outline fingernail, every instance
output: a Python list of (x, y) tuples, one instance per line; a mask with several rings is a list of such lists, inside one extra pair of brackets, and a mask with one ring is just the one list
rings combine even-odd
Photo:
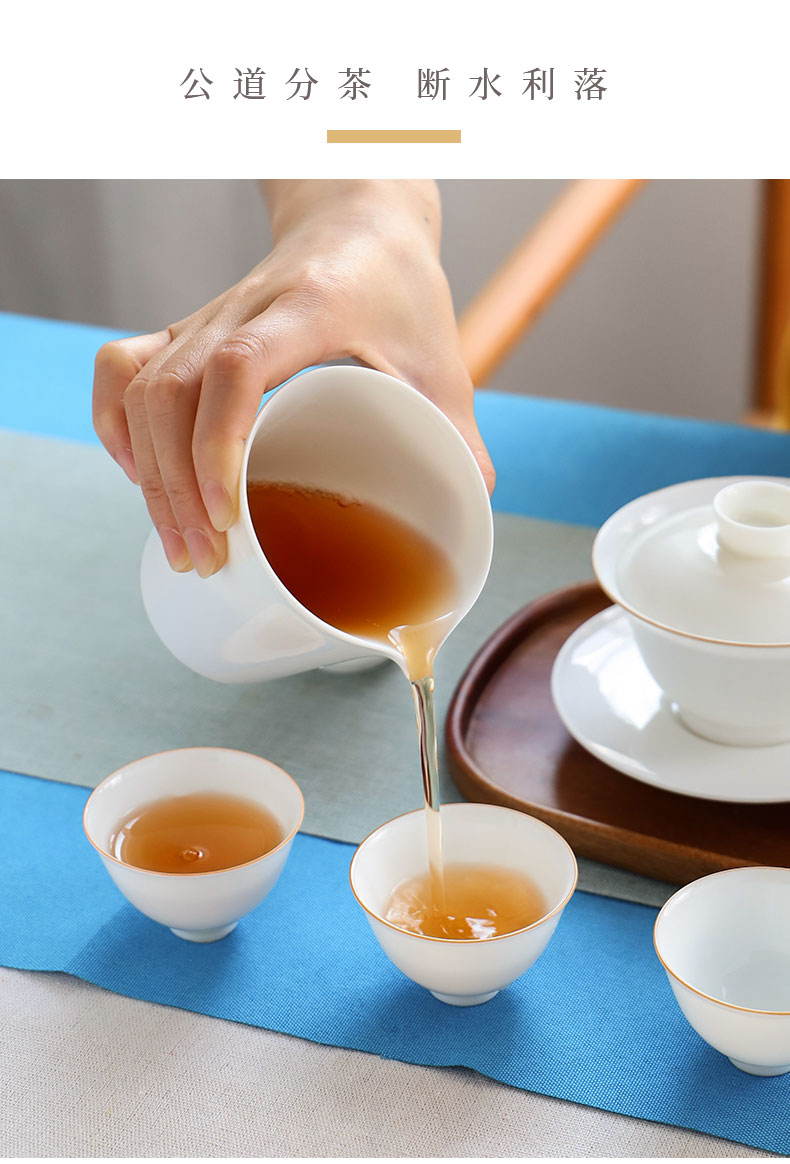
[(222, 484), (216, 481), (208, 481), (201, 486), (201, 492), (208, 514), (215, 529), (221, 532), (227, 530), (233, 523), (235, 519), (235, 507), (227, 491)]
[(171, 568), (178, 572), (185, 572), (192, 568), (192, 562), (189, 551), (183, 537), (178, 530), (167, 527), (160, 527), (158, 531), (164, 550)]
[(217, 570), (217, 557), (212, 543), (202, 530), (194, 528), (185, 531), (186, 541), (194, 566), (201, 578), (207, 578)]
[(131, 448), (123, 448), (117, 452), (115, 459), (129, 478), (135, 485), (139, 484), (139, 478), (137, 474), (133, 453)]

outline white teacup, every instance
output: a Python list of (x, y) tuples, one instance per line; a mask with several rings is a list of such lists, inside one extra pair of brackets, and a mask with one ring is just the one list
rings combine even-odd
[(444, 414), (415, 389), (381, 372), (357, 366), (334, 366), (308, 370), (287, 382), (265, 400), (248, 439), (239, 485), (239, 518), (228, 532), (228, 561), (219, 572), (204, 581), (193, 572), (181, 574), (171, 571), (156, 532), (151, 533), (142, 556), (141, 581), (144, 605), (156, 633), (174, 655), (197, 673), (224, 682), (254, 682), (363, 658), (391, 658), (403, 667), (402, 657), (394, 646), (348, 634), (317, 618), (291, 595), (266, 560), (253, 529), (247, 499), (247, 481), (272, 480), (340, 493), (377, 506), (412, 526), (447, 554), (459, 585), (457, 608), (442, 628), (447, 635), (475, 602), (487, 577), (493, 545), (493, 525), (489, 498), (481, 472), (467, 444)]
[[(141, 758), (119, 769), (100, 783), (87, 800), (83, 820), (85, 832), (115, 884), (130, 903), (148, 917), (170, 928), (178, 937), (197, 942), (213, 942), (232, 931), (240, 919), (256, 908), (273, 888), (283, 868), (304, 814), (304, 801), (298, 786), (285, 771), (263, 758), (239, 751), (208, 746), (168, 751)], [(270, 812), (279, 823), (284, 838), (277, 846), (260, 857), (244, 864), (215, 871), (188, 873), (163, 873), (140, 868), (118, 859), (110, 850), (110, 839), (120, 823), (140, 807), (160, 799), (210, 792), (224, 793), (250, 800)]]
[(701, 1037), (743, 1071), (758, 1075), (778, 1075), (790, 1071), (790, 868), (743, 867), (712, 874), (687, 885), (670, 898), (659, 913), (654, 930), (655, 947), (677, 1001), (688, 1022)]
[(394, 819), (379, 827), (361, 843), (350, 864), (351, 889), (366, 913), (376, 939), (393, 964), (412, 980), (428, 989), (438, 1000), (457, 1006), (483, 1004), (531, 967), (546, 947), (576, 886), (577, 864), (570, 846), (554, 829), (531, 816), (502, 806), (476, 803), (451, 803), (441, 808), (442, 848), (444, 862), (498, 866), (525, 873), (541, 890), (546, 906), (544, 917), (519, 931), (482, 940), (459, 940), (429, 937), (406, 931), (385, 920), (385, 909), (391, 893), (402, 881), (428, 871), (425, 811), (417, 810)]

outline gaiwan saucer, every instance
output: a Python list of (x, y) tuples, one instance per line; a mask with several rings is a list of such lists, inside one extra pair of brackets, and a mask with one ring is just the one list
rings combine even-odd
[(758, 747), (729, 746), (708, 741), (685, 728), (675, 708), (649, 674), (633, 637), (628, 617), (615, 605), (590, 618), (567, 639), (556, 659), (552, 670), (551, 689), (555, 707), (567, 730), (579, 744), (610, 767), (643, 782), (676, 793), (715, 800), (749, 803), (790, 802), (790, 743)]

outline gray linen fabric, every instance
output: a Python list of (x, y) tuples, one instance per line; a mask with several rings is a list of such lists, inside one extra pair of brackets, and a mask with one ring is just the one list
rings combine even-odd
[(0, 1108), (0, 1155), (7, 1158), (526, 1158), (769, 1158), (767, 1153), (687, 1130), (643, 1121), (510, 1088), (464, 1069), (425, 1068), (351, 1051), (319, 1045), (280, 1034), (118, 996), (64, 975), (0, 970), (0, 1077), (4, 1082)]
[[(151, 526), (140, 494), (100, 448), (0, 431), (0, 526), (3, 548), (0, 571), (3, 664), (0, 674), (0, 767), (91, 787), (126, 761), (164, 749), (201, 744), (236, 748), (261, 754), (287, 769), (302, 787), (307, 805), (304, 830), (355, 843), (386, 819), (419, 806), (422, 797), (412, 699), (406, 680), (392, 662), (355, 675), (320, 671), (250, 686), (222, 685), (195, 675), (169, 655), (151, 629), (143, 609), (138, 582), (139, 558)], [(591, 576), (590, 553), (594, 530), (498, 513), (493, 567), (480, 601), (442, 648), (436, 666), (437, 714), (440, 726), (456, 683), (476, 650), (509, 615), (537, 596)], [(584, 861), (579, 885), (598, 892), (660, 905), (672, 887)], [(460, 798), (445, 770), (442, 793), (445, 801)]]

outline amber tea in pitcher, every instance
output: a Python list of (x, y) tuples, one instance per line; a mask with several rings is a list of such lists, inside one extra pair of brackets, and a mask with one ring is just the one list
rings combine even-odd
[(247, 491), (251, 518), (259, 543), (272, 569), (294, 597), (317, 617), (348, 634), (394, 643), (406, 656), (410, 678), (418, 678), (428, 671), (439, 642), (435, 642), (437, 621), (453, 612), (458, 587), (451, 564), (439, 546), (412, 527), (378, 506), (329, 491), (276, 482), (249, 482)]

